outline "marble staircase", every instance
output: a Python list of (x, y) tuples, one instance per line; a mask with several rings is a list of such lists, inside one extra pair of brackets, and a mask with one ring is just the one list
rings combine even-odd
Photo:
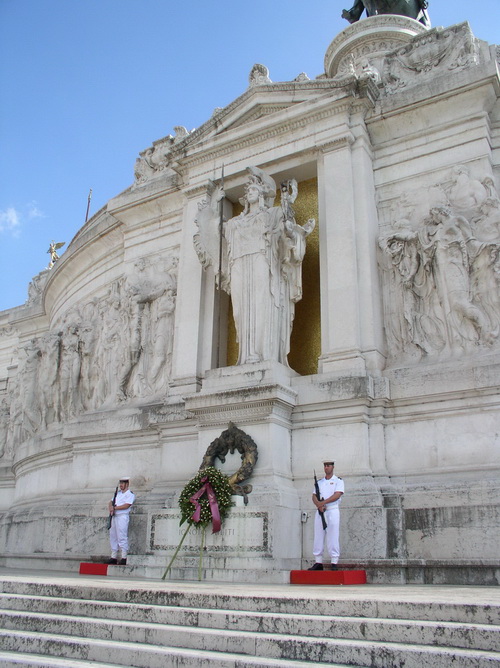
[(368, 667), (375, 668), (489, 668), (500, 665), (500, 599), (496, 592), (481, 602), (481, 588), (461, 588), (458, 599), (452, 587), (442, 588), (438, 597), (434, 588), (372, 587), (312, 587), (234, 586), (199, 583), (162, 582), (116, 578), (97, 579), (54, 577), (47, 573), (37, 577), (0, 577), (0, 664), (5, 666), (82, 668), (119, 666), (153, 668), (200, 668), (205, 665), (220, 668), (299, 668), (312, 665), (322, 668)]

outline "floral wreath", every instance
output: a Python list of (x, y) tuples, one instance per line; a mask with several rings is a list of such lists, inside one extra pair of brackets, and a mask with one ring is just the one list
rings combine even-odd
[(199, 471), (197, 475), (188, 482), (180, 494), (179, 505), (181, 512), (180, 526), (186, 522), (197, 528), (204, 528), (212, 522), (212, 532), (217, 534), (233, 503), (231, 496), (233, 492), (227, 476), (214, 467), (210, 466)]
[(205, 529), (212, 522), (212, 533), (218, 533), (233, 503), (231, 497), (233, 490), (229, 482), (229, 478), (213, 466), (209, 466), (199, 471), (197, 475), (188, 482), (180, 494), (179, 503), (181, 514), (180, 525), (187, 522), (187, 527), (161, 579), (166, 578), (189, 531), (192, 526), (201, 530), (201, 539), (198, 572), (198, 579), (201, 581), (202, 561), (205, 539)]
[[(187, 523), (187, 527), (162, 577), (165, 579), (191, 527), (201, 530), (201, 541), (198, 574), (198, 579), (201, 580), (202, 558), (204, 548), (206, 527), (212, 522), (212, 533), (218, 533), (233, 504), (231, 496), (235, 494), (243, 495), (246, 505), (252, 486), (239, 484), (250, 476), (258, 457), (256, 445), (250, 437), (230, 422), (228, 429), (212, 442), (207, 450), (199, 471), (184, 487), (179, 498), (179, 505), (181, 513), (180, 525)], [(238, 471), (229, 477), (217, 469), (214, 465), (216, 457), (224, 463), (227, 453), (240, 452), (242, 464)]]

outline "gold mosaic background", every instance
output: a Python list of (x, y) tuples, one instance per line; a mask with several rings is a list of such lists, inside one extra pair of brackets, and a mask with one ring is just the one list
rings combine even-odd
[[(302, 375), (317, 374), (317, 360), (321, 353), (320, 325), (319, 242), (317, 178), (298, 183), (298, 196), (293, 206), (296, 214), (296, 222), (302, 225), (310, 218), (316, 218), (316, 227), (307, 239), (307, 248), (302, 267), (303, 299), (295, 305), (295, 316), (291, 339), (291, 348), (288, 360), (290, 367)], [(230, 305), (228, 324), (228, 339), (227, 362), (228, 366), (235, 365), (238, 357), (238, 347), (234, 322)], [(238, 215), (242, 208), (238, 205), (233, 208), (233, 215)]]

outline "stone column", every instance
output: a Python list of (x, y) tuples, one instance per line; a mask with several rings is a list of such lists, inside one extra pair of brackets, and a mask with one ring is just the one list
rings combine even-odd
[(198, 210), (198, 202), (202, 199), (204, 192), (201, 188), (187, 194), (189, 198), (184, 209), (178, 273), (178, 281), (172, 368), (171, 394), (183, 394), (197, 391), (200, 386), (200, 377), (204, 370), (210, 368), (213, 345), (213, 323), (214, 299), (213, 276), (209, 277), (200, 264), (193, 245), (193, 237), (196, 231), (195, 221)]
[(368, 137), (363, 126), (352, 127), (336, 140), (322, 147), (318, 163), (318, 179), (320, 234), (322, 351), (318, 369), (324, 373), (333, 372), (343, 376), (373, 374), (383, 367), (383, 358), (381, 354), (382, 334), (376, 255), (376, 240), (378, 228), (372, 166)]

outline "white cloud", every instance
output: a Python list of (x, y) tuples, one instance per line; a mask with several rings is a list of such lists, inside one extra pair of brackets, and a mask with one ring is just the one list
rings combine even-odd
[(19, 212), (13, 207), (9, 207), (5, 210), (0, 212), (0, 232), (10, 232), (16, 234), (19, 230), (21, 223), (21, 216)]
[(19, 236), (23, 224), (27, 221), (39, 218), (45, 218), (45, 214), (39, 209), (37, 203), (33, 201), (23, 207), (23, 210), (16, 209), (15, 207), (8, 207), (4, 210), (0, 210), (0, 233), (9, 234), (14, 237)]
[(45, 214), (39, 209), (37, 203), (33, 201), (27, 206), (27, 215), (29, 219), (38, 218), (44, 218)]

